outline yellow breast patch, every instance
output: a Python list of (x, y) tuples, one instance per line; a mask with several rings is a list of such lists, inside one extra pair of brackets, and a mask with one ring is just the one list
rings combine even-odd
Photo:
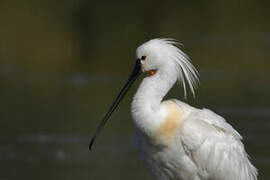
[(174, 137), (177, 131), (181, 125), (183, 119), (182, 118), (182, 112), (179, 106), (177, 106), (174, 102), (170, 101), (166, 101), (165, 104), (166, 110), (167, 108), (167, 113), (165, 119), (156, 131), (155, 134), (156, 138), (157, 138), (163, 141), (168, 141)]

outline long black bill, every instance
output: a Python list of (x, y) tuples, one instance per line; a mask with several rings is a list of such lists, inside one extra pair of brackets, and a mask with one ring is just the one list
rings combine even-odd
[(117, 107), (120, 102), (127, 92), (128, 90), (140, 74), (142, 73), (140, 60), (138, 59), (137, 59), (133, 70), (130, 76), (122, 89), (116, 98), (113, 103), (110, 107), (108, 111), (98, 126), (90, 141), (89, 148), (90, 151), (91, 149), (93, 144), (97, 136), (108, 120), (111, 115)]

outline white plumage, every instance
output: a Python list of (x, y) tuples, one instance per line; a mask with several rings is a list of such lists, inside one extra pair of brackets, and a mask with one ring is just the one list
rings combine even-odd
[(136, 54), (137, 59), (140, 59), (142, 72), (152, 72), (150, 76), (145, 77), (140, 85), (132, 102), (132, 116), (138, 131), (137, 135), (138, 145), (141, 157), (152, 174), (159, 180), (257, 180), (257, 170), (250, 162), (247, 154), (241, 141), (242, 137), (224, 118), (207, 109), (198, 109), (190, 106), (178, 100), (174, 100), (163, 101), (164, 97), (178, 79), (181, 82), (186, 96), (186, 82), (193, 95), (198, 81), (198, 72), (190, 62), (188, 56), (175, 46), (175, 42), (169, 39), (153, 39), (138, 47)]

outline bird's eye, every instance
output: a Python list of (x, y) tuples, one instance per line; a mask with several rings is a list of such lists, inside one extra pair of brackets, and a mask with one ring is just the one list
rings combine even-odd
[(141, 59), (141, 60), (145, 60), (146, 58), (146, 56), (142, 56)]

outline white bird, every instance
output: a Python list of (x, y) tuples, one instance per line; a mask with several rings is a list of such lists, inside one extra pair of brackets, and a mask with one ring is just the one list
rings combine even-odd
[(144, 78), (137, 91), (132, 101), (131, 110), (133, 119), (138, 131), (137, 136), (140, 155), (147, 167), (157, 180), (257, 180), (257, 169), (250, 162), (247, 154), (241, 141), (242, 137), (225, 119), (208, 109), (198, 109), (190, 106), (182, 101), (174, 99), (163, 101), (164, 97), (177, 81), (181, 81), (186, 96), (186, 83), (194, 96), (194, 89), (198, 82), (198, 73), (187, 55), (175, 46), (176, 42), (171, 39), (153, 39), (139, 46), (136, 51), (136, 64), (130, 77), (99, 126), (90, 143), (90, 149), (97, 135), (134, 81), (143, 72), (148, 72), (148, 76)]

